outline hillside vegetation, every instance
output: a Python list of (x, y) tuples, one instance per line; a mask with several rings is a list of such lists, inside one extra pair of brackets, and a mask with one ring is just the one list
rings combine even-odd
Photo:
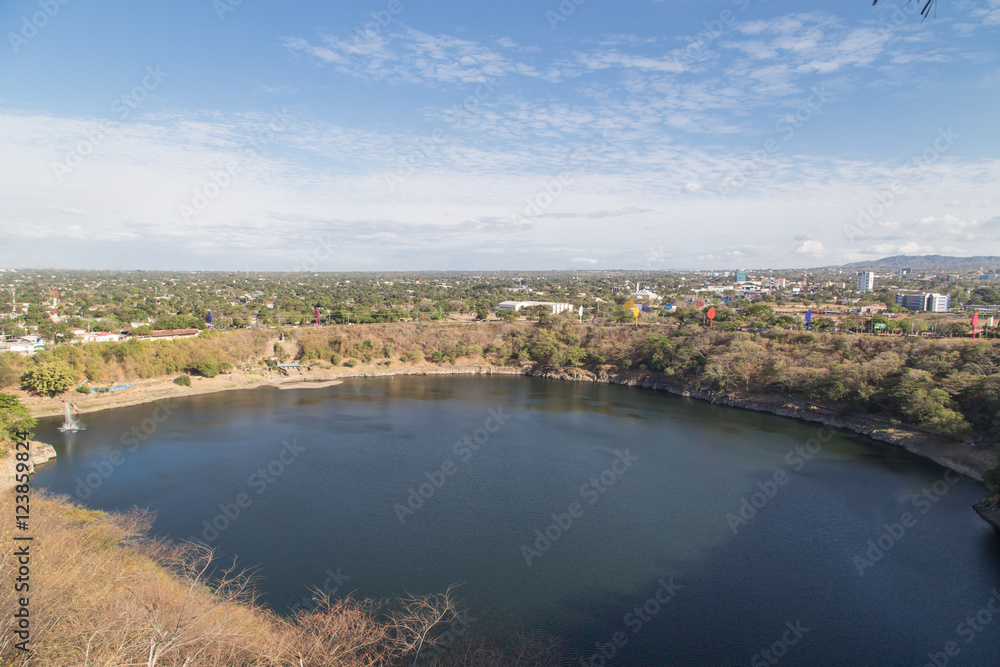
[(287, 329), (280, 344), (274, 331), (240, 331), (204, 334), (192, 339), (63, 345), (28, 358), (0, 353), (0, 389), (25, 383), (33, 368), (57, 365), (77, 383), (90, 380), (93, 385), (183, 373), (211, 376), (232, 368), (257, 369), (293, 358), (316, 368), (364, 365), (398, 368), (410, 364), (488, 364), (502, 366), (534, 364), (549, 368), (569, 367), (652, 373), (684, 387), (735, 397), (775, 393), (827, 406), (843, 412), (878, 416), (951, 438), (1000, 439), (1000, 347), (995, 339), (927, 339), (916, 336), (874, 336), (775, 330), (768, 333), (710, 330), (681, 317), (653, 326), (595, 326), (553, 317), (538, 323), (483, 323), (473, 324), (403, 323)]
[(425, 325), (392, 325), (302, 330), (296, 334), (302, 360), (355, 360), (372, 363), (402, 363), (425, 359), (445, 364), (476, 360), (496, 365), (534, 363), (550, 368), (579, 367), (642, 371), (658, 374), (685, 386), (737, 397), (776, 392), (851, 412), (885, 416), (936, 434), (954, 438), (1000, 438), (1000, 348), (994, 340), (888, 337), (779, 331), (763, 334), (718, 331), (677, 323), (651, 327), (605, 327), (551, 319), (538, 325), (488, 324), (460, 327)]

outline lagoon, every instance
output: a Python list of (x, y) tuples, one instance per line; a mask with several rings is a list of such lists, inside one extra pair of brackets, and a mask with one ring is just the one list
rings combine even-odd
[(484, 628), (494, 621), (557, 635), (592, 664), (653, 665), (807, 664), (812, 665), (926, 664), (954, 641), (956, 665), (993, 665), (1000, 638), (1000, 614), (991, 625), (961, 626), (1000, 590), (1000, 538), (970, 507), (983, 493), (982, 486), (892, 446), (780, 417), (726, 408), (643, 389), (515, 376), (403, 376), (350, 379), (337, 386), (279, 391), (269, 387), (209, 394), (83, 415), (86, 431), (59, 434), (57, 417), (38, 420), (37, 439), (54, 444), (60, 456), (39, 469), (33, 483), (97, 509), (124, 510), (136, 505), (156, 511), (153, 533), (175, 539), (200, 539), (257, 572), (263, 602), (280, 612), (310, 606), (310, 587), (374, 598), (444, 591), (452, 583)]

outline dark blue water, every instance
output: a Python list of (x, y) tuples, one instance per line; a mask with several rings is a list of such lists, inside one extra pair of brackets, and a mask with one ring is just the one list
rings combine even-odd
[(56, 445), (59, 459), (40, 468), (34, 483), (102, 510), (149, 507), (157, 513), (154, 533), (178, 539), (200, 539), (257, 572), (264, 602), (281, 612), (310, 601), (309, 587), (376, 598), (444, 591), (452, 583), (476, 616), (558, 635), (585, 656), (584, 663), (625, 665), (922, 665), (947, 658), (949, 665), (1000, 665), (1000, 613), (989, 623), (967, 624), (1000, 588), (1000, 537), (969, 508), (984, 493), (980, 485), (892, 447), (782, 418), (734, 410), (637, 389), (526, 378), (453, 376), (359, 379), (323, 389), (281, 391), (265, 388), (190, 397), (164, 407), (151, 404), (85, 415), (86, 432), (58, 434), (58, 419), (40, 420), (38, 438)]

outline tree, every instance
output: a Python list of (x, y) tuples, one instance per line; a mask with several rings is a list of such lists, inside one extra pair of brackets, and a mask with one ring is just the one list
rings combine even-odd
[(1000, 495), (1000, 464), (998, 466), (988, 471), (983, 474), (983, 480), (986, 487), (989, 492), (995, 495)]
[(12, 394), (0, 393), (0, 441), (7, 439), (25, 439), (30, 437), (32, 429), (36, 426), (37, 422), (20, 402), (18, 398)]
[(208, 359), (198, 363), (194, 363), (189, 366), (187, 370), (198, 374), (204, 377), (209, 378), (216, 377), (222, 370), (220, 363), (214, 359)]
[(39, 394), (46, 394), (50, 397), (63, 393), (75, 383), (75, 376), (67, 364), (57, 361), (40, 363), (27, 371), (21, 378), (21, 387)]
[(997, 289), (989, 287), (981, 287), (972, 291), (970, 298), (972, 302), (978, 304), (993, 305), (1000, 304), (1000, 289)]

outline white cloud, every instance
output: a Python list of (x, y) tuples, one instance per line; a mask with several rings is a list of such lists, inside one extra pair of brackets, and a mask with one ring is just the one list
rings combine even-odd
[[(352, 38), (328, 34), (321, 35), (321, 44), (315, 44), (301, 37), (285, 38), (283, 45), (289, 52), (309, 55), (323, 63), (331, 65), (341, 73), (368, 80), (416, 84), (465, 84), (491, 81), (513, 73), (534, 77), (539, 76), (532, 66), (512, 60), (494, 50), (475, 42), (446, 35), (433, 35), (402, 25), (396, 30), (372, 35), (357, 33)], [(509, 49), (516, 45), (512, 40), (501, 38), (498, 42), (501, 47)]]
[(988, 7), (975, 8), (971, 12), (972, 16), (980, 20), (982, 25), (987, 26), (996, 26), (1000, 25), (1000, 0), (987, 0)]
[(821, 242), (814, 240), (805, 240), (798, 247), (792, 250), (793, 254), (817, 257), (824, 254), (825, 250)]
[[(963, 158), (957, 149), (908, 180), (887, 221), (876, 220), (856, 247), (843, 237), (842, 226), (872, 201), (876, 185), (896, 179), (901, 161), (876, 150), (846, 158), (813, 150), (820, 142), (784, 145), (754, 170), (739, 189), (724, 197), (718, 186), (773, 131), (774, 121), (804, 101), (822, 72), (838, 71), (838, 100), (864, 84), (855, 75), (876, 63), (898, 69), (930, 50), (926, 42), (884, 37), (867, 28), (850, 28), (819, 12), (736, 25), (694, 60), (667, 39), (617, 35), (532, 58), (513, 39), (501, 37), (488, 44), (401, 27), (363, 41), (329, 35), (284, 40), (288, 51), (321, 68), (363, 80), (465, 89), (427, 102), (395, 123), (340, 125), (303, 112), (252, 160), (240, 152), (246, 138), (268, 122), (269, 113), (151, 112), (123, 123), (60, 185), (51, 169), (98, 122), (44, 114), (0, 112), (0, 189), (5, 231), (0, 260), (14, 257), (18, 242), (74, 236), (89, 242), (154, 244), (201, 253), (229, 247), (284, 263), (326, 234), (336, 234), (343, 259), (357, 267), (385, 265), (419, 248), (424, 257), (451, 252), (461, 258), (517, 257), (536, 267), (552, 262), (614, 265), (614, 257), (641, 265), (655, 248), (656, 263), (697, 261), (693, 249), (706, 261), (769, 265), (918, 249), (939, 247), (996, 248), (1000, 238), (1000, 160)], [(176, 210), (229, 161), (238, 160), (242, 170), (205, 211), (186, 222)], [(534, 81), (507, 79), (471, 113), (454, 114), (454, 107), (479, 81), (517, 74), (554, 83), (534, 88)], [(563, 173), (572, 179), (541, 213), (511, 220)], [(393, 190), (385, 182), (411, 156), (419, 158)], [(294, 88), (258, 86), (254, 94), (295, 94)], [(734, 238), (734, 247), (720, 247), (717, 239)]]

